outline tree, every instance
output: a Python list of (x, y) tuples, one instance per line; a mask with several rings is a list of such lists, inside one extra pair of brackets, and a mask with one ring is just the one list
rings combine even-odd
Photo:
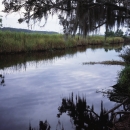
[(97, 31), (97, 29), (104, 25), (106, 26), (106, 31), (117, 25), (118, 28), (120, 25), (129, 24), (130, 13), (129, 4), (129, 0), (3, 0), (4, 8), (5, 6), (4, 12), (8, 13), (22, 11), (23, 7), (24, 9), (24, 16), (18, 20), (20, 24), (24, 21), (26, 21), (29, 25), (29, 23), (32, 19), (35, 23), (39, 21), (43, 18), (45, 19), (45, 24), (47, 21), (47, 19), (49, 15), (59, 14), (60, 24), (62, 24), (64, 28), (64, 32), (66, 33), (75, 35), (77, 31), (85, 36), (90, 32)]
[(110, 30), (108, 30), (105, 32), (105, 36), (108, 37), (114, 37), (115, 35), (114, 31)]
[(117, 29), (116, 33), (115, 31), (115, 36), (120, 37), (124, 36), (123, 35), (123, 31), (121, 29)]
[(2, 16), (0, 16), (0, 29), (2, 26)]
[(123, 31), (121, 29), (117, 29), (115, 33), (114, 31), (108, 29), (105, 33), (105, 36), (108, 37), (115, 37), (113, 36), (118, 37), (122, 37), (123, 35)]

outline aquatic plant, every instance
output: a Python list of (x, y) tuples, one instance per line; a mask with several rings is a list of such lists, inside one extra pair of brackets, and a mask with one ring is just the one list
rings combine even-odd
[(110, 65), (123, 65), (124, 67), (125, 63), (126, 62), (121, 61), (117, 61), (113, 60), (112, 61), (108, 61), (96, 62), (84, 62), (83, 65), (89, 64), (92, 65), (97, 64)]

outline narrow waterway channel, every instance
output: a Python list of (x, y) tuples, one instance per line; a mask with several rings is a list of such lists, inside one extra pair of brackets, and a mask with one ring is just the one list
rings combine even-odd
[(79, 96), (85, 95), (87, 102), (90, 106), (93, 105), (96, 112), (98, 113), (100, 109), (101, 100), (102, 100), (106, 109), (111, 109), (115, 104), (114, 102), (110, 102), (108, 98), (103, 96), (101, 93), (96, 93), (97, 90), (107, 89), (116, 83), (118, 74), (123, 67), (119, 65), (83, 65), (84, 62), (97, 61), (118, 60), (122, 60), (119, 56), (120, 52), (124, 47), (121, 45), (115, 45), (117, 46), (107, 47), (79, 48), (75, 48), (67, 50), (62, 50), (50, 52), (37, 53), (33, 54), (1, 55), (0, 58), (0, 73), (1, 77), (0, 79), (1, 83), (3, 78), (4, 79), (0, 86), (0, 130), (28, 130), (30, 123), (34, 128), (38, 129), (39, 125), (39, 121), (43, 120), (43, 121), (47, 120), (50, 125), (52, 130), (56, 130), (57, 124), (59, 120), (62, 123), (65, 129), (71, 130), (72, 126), (70, 118), (67, 113), (63, 114), (59, 119), (57, 116), (58, 112), (58, 108), (61, 104), (62, 98), (67, 97), (73, 92), (74, 95), (78, 94)]

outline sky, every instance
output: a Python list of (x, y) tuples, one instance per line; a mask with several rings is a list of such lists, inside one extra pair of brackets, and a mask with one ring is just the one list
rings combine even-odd
[[(22, 23), (20, 24), (19, 25), (18, 20), (20, 17), (21, 16), (17, 13), (13, 13), (8, 15), (2, 12), (3, 8), (4, 10), (4, 5), (3, 7), (2, 2), (4, 0), (0, 0), (0, 15), (4, 16), (2, 17), (2, 21), (3, 27), (10, 27), (17, 28), (28, 29), (28, 27), (26, 23)], [(61, 33), (63, 32), (62, 26), (59, 25), (59, 21), (57, 16), (55, 14), (52, 18), (52, 16), (49, 16), (47, 23), (44, 27), (40, 27), (38, 24), (40, 23), (35, 24), (34, 28), (33, 26), (32, 29), (32, 30), (47, 31), (55, 31)], [(43, 25), (44, 24), (44, 20), (42, 24), (42, 21), (40, 25)]]

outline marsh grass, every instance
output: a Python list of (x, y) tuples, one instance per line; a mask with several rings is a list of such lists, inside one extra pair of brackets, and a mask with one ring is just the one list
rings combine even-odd
[(115, 43), (120, 43), (124, 42), (124, 39), (120, 37), (108, 37), (106, 41), (106, 43), (110, 44)]
[[(100, 45), (104, 43), (104, 37), (102, 36), (89, 36), (85, 38), (79, 37), (78, 36), (74, 37), (69, 36), (67, 40), (64, 39), (64, 35), (58, 34), (49, 35), (47, 34), (40, 34), (32, 33), (34, 34), (22, 33), (6, 31), (0, 31), (0, 53), (13, 53), (24, 52), (41, 51), (50, 50), (59, 49), (63, 49), (67, 48), (80, 46), (87, 45)], [(115, 36), (114, 41), (113, 38), (108, 38), (106, 42), (108, 43), (112, 43), (112, 40), (115, 43), (123, 42), (123, 38), (116, 38)]]
[(109, 65), (123, 65), (124, 67), (125, 63), (126, 62), (121, 61), (117, 61), (113, 60), (112, 61), (108, 61), (96, 62), (84, 62), (83, 65), (89, 64), (92, 65), (98, 64)]

